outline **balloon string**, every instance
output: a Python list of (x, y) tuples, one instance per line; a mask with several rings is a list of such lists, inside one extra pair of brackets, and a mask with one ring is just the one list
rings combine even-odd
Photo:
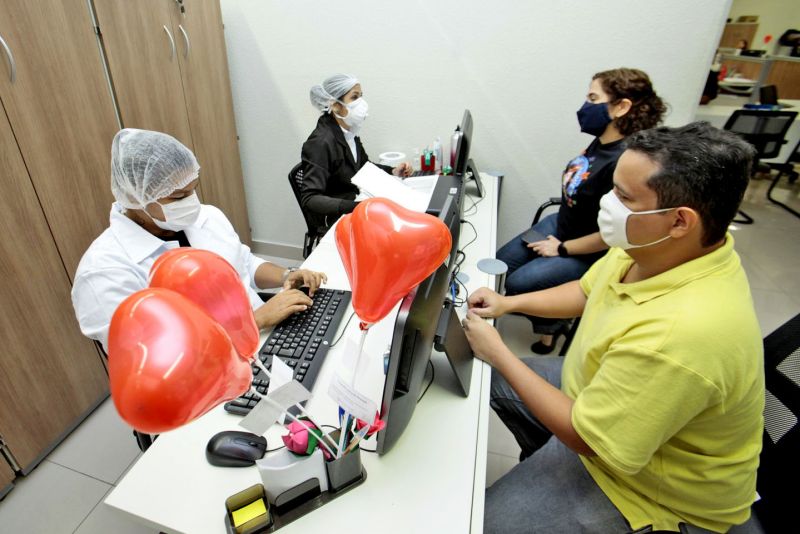
[[(333, 440), (324, 430), (321, 425), (317, 424), (300, 403), (295, 404), (295, 405), (303, 415), (307, 417), (310, 422), (316, 426), (321, 434), (321, 438), (327, 438), (328, 442), (331, 446), (336, 447), (336, 444)], [(271, 373), (266, 368), (260, 358), (256, 357), (255, 362), (258, 368), (271, 380)], [(260, 398), (265, 398), (265, 396), (256, 391)], [(293, 418), (292, 414), (285, 412), (288, 417)], [(333, 453), (326, 445), (326, 447), (333, 456)], [(324, 439), (321, 439), (324, 446)]]
[(368, 332), (367, 328), (361, 331), (361, 337), (360, 337), (355, 367), (354, 367), (351, 379), (351, 386), (355, 388), (355, 382), (358, 371), (362, 357), (366, 336)]
[[(351, 376), (351, 387), (355, 388), (355, 384), (356, 378), (362, 357), (366, 336), (369, 328), (361, 328), (361, 335), (359, 343), (355, 366)], [(350, 415), (349, 411), (345, 410), (343, 419), (340, 430), (340, 434), (338, 446), (340, 453), (337, 458), (341, 457), (344, 451), (344, 445), (347, 433), (349, 432), (350, 422)]]

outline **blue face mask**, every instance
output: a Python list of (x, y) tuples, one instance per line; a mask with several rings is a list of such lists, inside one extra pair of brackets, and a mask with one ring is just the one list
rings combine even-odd
[(578, 121), (582, 132), (592, 135), (596, 137), (602, 135), (605, 131), (606, 127), (613, 121), (608, 112), (608, 107), (607, 103), (593, 103), (586, 101), (577, 113)]

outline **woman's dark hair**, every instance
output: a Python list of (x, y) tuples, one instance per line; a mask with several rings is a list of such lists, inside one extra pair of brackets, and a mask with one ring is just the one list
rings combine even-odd
[(653, 89), (649, 76), (641, 70), (628, 68), (619, 68), (600, 72), (594, 75), (592, 79), (599, 81), (603, 90), (610, 98), (610, 103), (614, 104), (623, 99), (629, 99), (632, 103), (631, 109), (623, 116), (615, 119), (615, 125), (622, 135), (627, 136), (638, 131), (655, 127), (661, 122), (664, 114), (667, 110), (666, 105)]
[(696, 122), (677, 128), (662, 127), (635, 133), (626, 142), (627, 150), (640, 152), (659, 165), (659, 170), (648, 178), (648, 187), (657, 193), (658, 208), (688, 207), (697, 211), (701, 218), (704, 231), (702, 245), (706, 247), (717, 243), (724, 238), (729, 225), (736, 214), (749, 182), (750, 173), (755, 153), (753, 146), (732, 133), (715, 128), (704, 122)]

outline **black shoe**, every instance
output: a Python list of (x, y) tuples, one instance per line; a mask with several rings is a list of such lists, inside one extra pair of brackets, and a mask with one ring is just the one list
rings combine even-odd
[(558, 338), (558, 334), (554, 334), (552, 344), (545, 344), (540, 341), (533, 343), (530, 348), (531, 351), (537, 354), (544, 355), (550, 354), (555, 348)]
[(532, 352), (542, 355), (546, 355), (552, 353), (556, 346), (560, 336), (566, 336), (569, 329), (569, 325), (565, 325), (551, 335), (553, 338), (551, 344), (545, 344), (540, 341), (533, 343), (530, 348)]

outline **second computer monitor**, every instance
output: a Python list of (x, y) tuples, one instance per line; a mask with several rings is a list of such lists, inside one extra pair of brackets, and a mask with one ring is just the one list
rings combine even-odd
[(470, 111), (466, 109), (458, 129), (460, 133), (458, 144), (455, 153), (455, 159), (453, 167), (454, 174), (459, 175), (464, 175), (467, 169), (467, 164), (469, 157), (470, 144), (472, 139), (473, 121)]
[(479, 172), (469, 154), (472, 142), (473, 126), (473, 119), (470, 111), (466, 108), (458, 130), (460, 134), (455, 152), (454, 172), (456, 176), (466, 177), (469, 171), (476, 183), (479, 196), (483, 197), (485, 193), (480, 177)]

